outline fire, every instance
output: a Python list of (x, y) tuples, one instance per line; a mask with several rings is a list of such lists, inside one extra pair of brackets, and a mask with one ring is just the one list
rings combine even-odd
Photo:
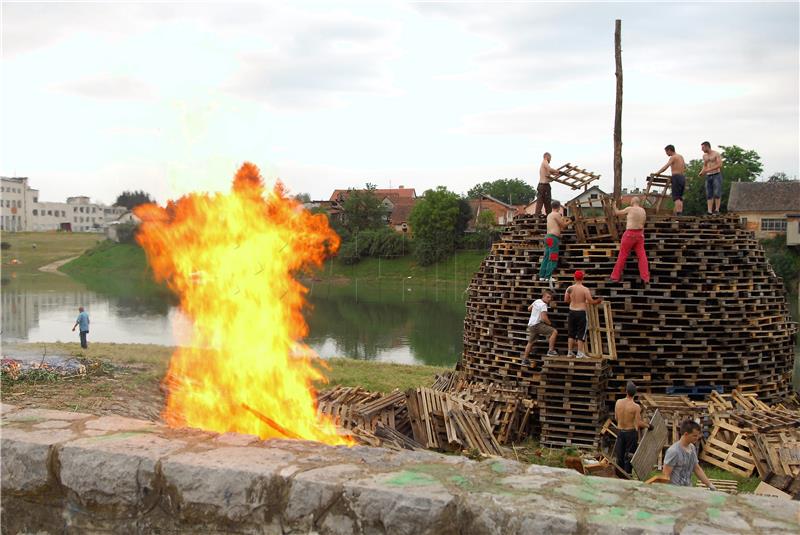
[(164, 280), (179, 296), (181, 309), (193, 322), (190, 346), (179, 348), (172, 356), (165, 382), (169, 392), (163, 417), (173, 428), (186, 426), (221, 432), (237, 432), (257, 435), (262, 438), (302, 438), (333, 444), (348, 444), (348, 440), (338, 435), (331, 420), (317, 417), (313, 382), (324, 378), (312, 364), (313, 351), (298, 341), (307, 334), (307, 326), (301, 313), (307, 290), (292, 276), (299, 271), (320, 266), (328, 253), (339, 248), (339, 239), (323, 215), (311, 215), (299, 203), (286, 197), (280, 184), (267, 191), (256, 166), (246, 162), (236, 174), (230, 194), (190, 194), (162, 208), (152, 204), (139, 207), (135, 212), (143, 221), (136, 239), (143, 247), (157, 280)]

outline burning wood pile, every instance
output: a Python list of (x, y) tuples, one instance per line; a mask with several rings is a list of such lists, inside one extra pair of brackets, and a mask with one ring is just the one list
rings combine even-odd
[(397, 390), (387, 394), (371, 392), (359, 387), (337, 387), (320, 393), (318, 400), (318, 413), (330, 418), (362, 444), (400, 449), (433, 449), (441, 451), (477, 453), (484, 455), (502, 455), (501, 445), (525, 438), (533, 421), (534, 401), (524, 399), (523, 389), (467, 382), (458, 371), (438, 376), (432, 388), (422, 387), (404, 392)]

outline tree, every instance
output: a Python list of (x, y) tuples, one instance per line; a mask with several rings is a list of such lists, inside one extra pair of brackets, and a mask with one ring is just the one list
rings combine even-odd
[[(763, 165), (757, 152), (744, 149), (735, 145), (729, 146), (720, 146), (723, 163), (722, 171), (723, 181), (723, 190), (721, 208), (726, 208), (732, 182), (753, 182), (759, 177), (763, 170)], [(702, 160), (695, 159), (688, 162), (686, 174), (687, 185), (684, 197), (684, 214), (689, 215), (700, 215), (707, 213), (706, 194), (706, 178), (699, 176), (702, 168)]]
[(342, 205), (344, 226), (351, 235), (363, 230), (379, 228), (386, 225), (387, 208), (382, 203), (375, 193), (375, 185), (367, 183), (365, 189), (361, 190), (350, 189), (346, 199)]
[(794, 180), (788, 176), (785, 172), (775, 172), (771, 176), (767, 178), (767, 182), (788, 182)]
[(296, 200), (301, 203), (310, 203), (311, 201), (311, 197), (309, 193), (299, 193), (294, 196), (295, 200)]
[(155, 203), (155, 199), (149, 194), (141, 190), (137, 190), (135, 191), (123, 191), (117, 198), (114, 204), (117, 206), (121, 206), (131, 210), (137, 206), (150, 203)]
[(430, 265), (446, 257), (454, 252), (457, 239), (460, 235), (459, 228), (459, 222), (463, 219), (460, 199), (458, 195), (449, 191), (444, 186), (440, 186), (436, 189), (426, 191), (422, 199), (416, 203), (410, 214), (410, 222), (414, 233), (415, 247), (415, 254), (419, 263), (423, 265)]
[(508, 204), (527, 204), (533, 201), (536, 197), (536, 189), (526, 182), (518, 178), (512, 179), (500, 179), (492, 181), (487, 181), (476, 185), (469, 190), (467, 194), (467, 198), (478, 198), (481, 194), (489, 195)]

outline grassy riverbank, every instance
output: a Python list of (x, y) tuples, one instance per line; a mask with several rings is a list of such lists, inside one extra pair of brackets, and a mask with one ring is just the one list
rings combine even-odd
[[(29, 277), (41, 274), (40, 268), (56, 261), (78, 256), (105, 239), (102, 235), (91, 233), (48, 232), (23, 232), (17, 233), (3, 232), (2, 242), (10, 244), (10, 248), (2, 250), (1, 257), (4, 278), (12, 276), (17, 277)], [(19, 261), (12, 264), (12, 260)]]

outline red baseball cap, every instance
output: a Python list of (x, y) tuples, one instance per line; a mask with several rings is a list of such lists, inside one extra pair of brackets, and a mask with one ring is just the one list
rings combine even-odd
[(574, 279), (577, 280), (583, 280), (584, 278), (585, 273), (583, 271), (579, 270), (576, 270), (574, 274)]

